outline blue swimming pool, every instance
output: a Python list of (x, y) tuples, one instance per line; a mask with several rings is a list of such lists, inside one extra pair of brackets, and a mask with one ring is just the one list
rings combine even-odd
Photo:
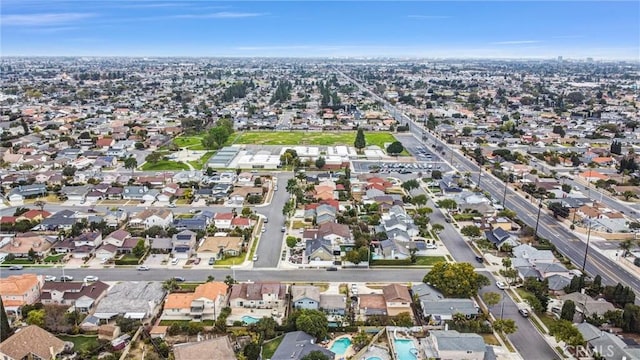
[(351, 339), (347, 337), (342, 337), (344, 338), (337, 339), (332, 345), (330, 349), (330, 351), (331, 351), (338, 355), (343, 355), (351, 344)]
[(254, 324), (258, 322), (259, 320), (259, 319), (254, 317), (245, 315), (246, 316), (242, 316), (242, 322), (244, 322), (246, 324)]
[(382, 360), (381, 358), (377, 357), (370, 357), (365, 360)]
[(415, 355), (417, 351), (414, 345), (412, 340), (406, 339), (395, 339), (394, 342), (395, 349), (398, 360), (417, 360), (417, 356)]

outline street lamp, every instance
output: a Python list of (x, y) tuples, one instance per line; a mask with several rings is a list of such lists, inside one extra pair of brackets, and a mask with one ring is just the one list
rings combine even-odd
[(543, 197), (541, 195), (540, 200), (538, 206), (538, 210), (535, 229), (534, 235), (534, 239), (537, 240), (538, 240), (538, 233), (539, 221), (541, 213), (542, 206), (542, 201)]

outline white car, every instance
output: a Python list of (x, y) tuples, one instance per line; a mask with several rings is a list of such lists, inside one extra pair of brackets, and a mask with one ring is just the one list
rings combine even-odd
[(258, 259), (258, 255), (254, 255), (252, 259), (252, 261), (257, 261)]
[(496, 283), (496, 287), (497, 287), (502, 290), (506, 289), (506, 284), (500, 281), (497, 281)]
[(431, 243), (427, 243), (426, 245), (425, 243), (425, 248), (428, 249), (437, 249), (437, 245)]
[(149, 271), (150, 269), (149, 267), (145, 265), (140, 265), (142, 266), (138, 266), (137, 269), (139, 271)]
[(45, 276), (44, 280), (47, 281), (56, 281), (56, 277), (51, 275), (46, 275), (48, 276)]
[(266, 227), (263, 226), (261, 232), (264, 232), (262, 233), (266, 232)]
[(100, 279), (96, 276), (90, 275), (84, 277), (84, 282), (95, 282), (99, 280)]

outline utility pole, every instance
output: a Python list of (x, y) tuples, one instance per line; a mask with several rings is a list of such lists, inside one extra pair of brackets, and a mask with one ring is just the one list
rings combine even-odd
[(586, 265), (589, 247), (590, 242), (591, 226), (591, 219), (592, 218), (588, 217), (588, 224), (587, 239), (585, 251), (584, 258), (582, 266), (582, 272), (584, 275)]
[(537, 240), (538, 240), (538, 234), (539, 220), (541, 213), (542, 206), (542, 201), (543, 197), (541, 195), (540, 200), (538, 206), (538, 210), (535, 229), (534, 235), (534, 239)]
[(506, 210), (506, 201), (507, 189), (509, 181), (511, 175), (509, 174), (505, 180), (505, 183), (503, 195), (502, 205)]

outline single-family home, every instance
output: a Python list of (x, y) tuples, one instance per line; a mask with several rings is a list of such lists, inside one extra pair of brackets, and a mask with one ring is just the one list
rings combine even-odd
[(63, 352), (65, 348), (65, 342), (59, 339), (54, 335), (36, 325), (30, 325), (19, 330), (14, 334), (0, 344), (0, 358), (3, 360), (22, 360), (26, 359), (53, 360), (57, 359), (59, 354)]
[(44, 304), (48, 304), (74, 306), (76, 311), (85, 313), (89, 312), (106, 293), (109, 285), (101, 281), (88, 283), (78, 282), (56, 282), (48, 281), (42, 286), (41, 301)]
[(163, 228), (169, 227), (173, 222), (173, 214), (170, 210), (164, 209), (160, 209), (150, 208), (143, 211), (135, 215), (131, 218), (129, 223), (131, 227), (139, 228), (143, 228), (147, 229), (154, 226), (159, 226)]
[(412, 315), (412, 311), (411, 307), (412, 299), (407, 286), (399, 284), (391, 284), (383, 287), (383, 295), (385, 300), (388, 316), (394, 316), (405, 312)]
[(255, 282), (257, 283), (245, 283), (235, 284), (232, 286), (229, 298), (229, 304), (231, 308), (247, 308), (270, 309), (274, 309), (283, 314), (286, 306), (286, 285), (279, 283)]
[(429, 319), (429, 323), (435, 325), (440, 325), (448, 320), (452, 320), (454, 314), (459, 313), (468, 318), (476, 317), (479, 314), (480, 310), (476, 303), (472, 299), (456, 298), (441, 298), (443, 299), (429, 300), (422, 300), (420, 301), (423, 311), (423, 315), (425, 319)]
[(319, 306), (320, 298), (320, 293), (319, 288), (315, 286), (297, 285), (293, 285), (290, 289), (291, 293), (291, 297), (292, 307), (296, 309), (308, 309), (317, 310)]
[(217, 213), (216, 212), (213, 219), (215, 227), (219, 229), (230, 229), (231, 227), (231, 223), (234, 217), (235, 217), (233, 213), (231, 212), (224, 213), (220, 212)]
[(327, 358), (334, 359), (335, 355), (336, 354), (326, 348), (316, 344), (316, 340), (313, 336), (301, 331), (293, 331), (285, 334), (280, 344), (271, 358), (271, 360), (301, 360), (311, 352), (320, 352)]
[(519, 241), (517, 237), (509, 233), (500, 227), (498, 227), (489, 231), (485, 231), (485, 236), (496, 248), (500, 248), (506, 244), (514, 247), (519, 245)]
[[(430, 346), (425, 346), (427, 358), (442, 359), (455, 359), (478, 360), (495, 359), (492, 348), (486, 345), (482, 336), (474, 333), (461, 333), (455, 330), (430, 330), (429, 336), (426, 340)], [(491, 353), (493, 356), (486, 356)]]
[(44, 277), (40, 275), (30, 274), (24, 274), (20, 275), (14, 275), (4, 278), (0, 278), (0, 296), (2, 299), (5, 310), (7, 314), (20, 315), (20, 308), (24, 305), (30, 305), (35, 303), (39, 300), (42, 287), (44, 284)]
[(7, 196), (7, 200), (11, 202), (20, 202), (25, 200), (29, 198), (42, 197), (46, 196), (47, 192), (46, 185), (44, 184), (33, 184), (31, 185), (20, 185), (14, 188), (9, 192)]
[(221, 259), (227, 256), (231, 257), (240, 255), (244, 249), (243, 240), (241, 237), (224, 236), (215, 236), (211, 237), (206, 237), (199, 246), (197, 250), (197, 257), (206, 259), (213, 257), (217, 259)]
[(227, 285), (221, 282), (207, 282), (196, 287), (193, 293), (171, 293), (166, 298), (162, 315), (162, 320), (191, 320), (195, 321), (210, 320), (216, 320), (221, 311), (226, 306)]
[(326, 223), (319, 225), (318, 230), (318, 237), (326, 239), (331, 241), (332, 245), (339, 244), (349, 244), (353, 242), (351, 233), (349, 228), (347, 225), (335, 223), (331, 222), (332, 223)]
[(383, 315), (387, 315), (387, 311), (385, 297), (381, 294), (362, 294), (358, 296), (358, 304), (359, 318), (363, 320), (370, 316)]
[(319, 309), (329, 316), (343, 316), (346, 314), (347, 300), (346, 296), (342, 294), (320, 294)]
[(174, 258), (183, 259), (187, 259), (191, 257), (195, 251), (196, 243), (196, 233), (188, 230), (184, 230), (172, 236), (172, 254)]
[(173, 345), (174, 360), (189, 360), (202, 358), (206, 354), (208, 354), (217, 360), (237, 360), (234, 349), (231, 343), (228, 336), (223, 336), (196, 342), (190, 342)]

